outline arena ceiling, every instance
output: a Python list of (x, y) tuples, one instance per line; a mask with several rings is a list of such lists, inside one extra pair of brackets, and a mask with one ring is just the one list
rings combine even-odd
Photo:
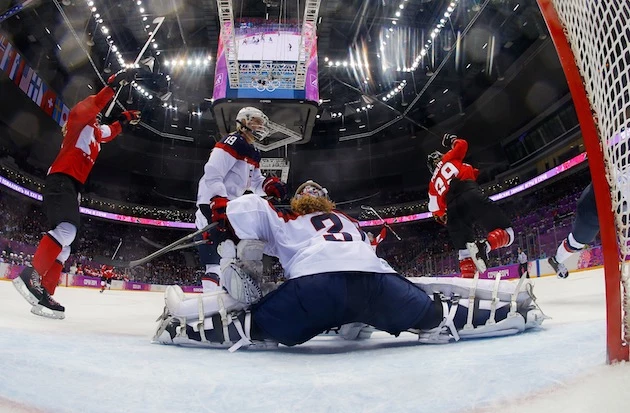
[[(485, 148), (495, 144), (545, 108), (533, 108), (518, 110), (502, 104), (493, 110), (492, 119), (466, 118), (481, 98), (493, 90), (498, 91), (511, 87), (514, 95), (549, 94), (548, 88), (532, 92), (532, 87), (540, 78), (551, 78), (550, 83), (562, 82), (561, 70), (555, 65), (546, 73), (530, 69), (518, 82), (511, 81), (547, 43), (546, 51), (553, 50), (535, 0), (327, 0), (321, 0), (317, 23), (319, 80), (318, 117), (309, 143), (280, 149), (270, 155), (285, 157), (314, 150), (343, 149), (381, 143), (391, 135), (415, 138), (413, 146), (419, 148), (418, 159), (435, 146), (437, 136), (447, 129), (476, 135)], [(215, 63), (221, 27), (216, 0), (54, 0), (39, 2), (0, 24), (0, 30), (9, 34), (13, 42), (46, 81), (71, 104), (102, 86), (102, 79), (120, 69), (121, 62), (133, 62), (156, 26), (153, 19), (163, 15), (165, 19), (143, 57), (149, 57), (154, 69), (139, 82), (144, 91), (131, 90), (119, 99), (126, 108), (141, 109), (147, 127), (136, 129), (119, 149), (147, 156), (111, 156), (104, 164), (148, 175), (176, 175), (189, 168), (164, 168), (164, 155), (196, 163), (190, 169), (197, 170), (219, 135), (212, 108)], [(306, 0), (233, 0), (234, 20), (255, 19), (263, 23), (301, 21)], [(2, 11), (19, 1), (0, 1)], [(499, 161), (501, 154), (494, 150), (484, 154)], [(556, 89), (551, 95), (555, 97), (564, 93)]]

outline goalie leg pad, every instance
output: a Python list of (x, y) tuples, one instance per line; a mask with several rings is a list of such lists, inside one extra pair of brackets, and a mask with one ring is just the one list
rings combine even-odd
[(247, 305), (253, 304), (262, 298), (262, 290), (256, 281), (240, 267), (234, 259), (222, 259), (221, 260), (222, 273), (221, 280), (221, 286), (224, 287), (231, 296), (238, 301)]
[(263, 258), (263, 254), (265, 245), (265, 241), (255, 240), (241, 240), (237, 246), (237, 257), (244, 261), (261, 261)]
[(262, 258), (264, 246), (264, 242), (256, 240), (242, 240), (236, 247), (232, 240), (227, 240), (218, 245), (218, 251), (221, 256), (220, 267), (221, 265), (221, 281), (220, 285), (227, 290), (229, 294), (237, 300), (246, 304), (250, 305), (258, 301), (263, 296), (259, 280), (262, 280)]
[[(499, 321), (492, 320), (490, 316), (492, 312), (489, 308), (493, 305), (490, 301), (484, 300), (478, 302), (473, 309), (468, 308), (468, 300), (459, 300), (459, 297), (446, 298), (444, 295), (436, 293), (433, 300), (442, 307), (443, 319), (439, 325), (431, 330), (419, 330), (419, 342), (427, 344), (444, 344), (465, 339), (472, 339), (498, 337), (517, 334), (523, 332), (526, 328), (525, 318), (519, 313), (510, 313), (508, 303), (504, 303), (497, 309), (495, 316)], [(470, 328), (467, 322), (471, 310), (473, 314), (473, 322)]]
[(153, 343), (177, 345), (185, 347), (220, 348), (226, 348), (232, 353), (240, 348), (253, 346), (258, 349), (277, 347), (278, 343), (270, 341), (256, 341), (251, 339), (251, 314), (247, 311), (242, 311), (238, 313), (224, 314), (216, 314), (203, 320), (204, 330), (196, 330), (191, 326), (184, 323), (178, 318), (171, 318), (161, 333), (154, 338)]
[(207, 318), (224, 311), (227, 313), (243, 310), (247, 305), (237, 301), (226, 292), (222, 290), (186, 299), (178, 286), (169, 286), (165, 293), (166, 303), (169, 312), (172, 316), (188, 320), (194, 319), (199, 321), (199, 307), (203, 306), (203, 317)]
[[(483, 300), (492, 300), (495, 295), (495, 288), (498, 300), (502, 302), (510, 302), (514, 300), (517, 304), (517, 308), (527, 308), (532, 302), (532, 296), (528, 291), (534, 287), (530, 280), (525, 280), (521, 283), (515, 283), (508, 281), (501, 281), (497, 286), (495, 280), (489, 280), (479, 279), (476, 283), (475, 293), (474, 297)], [(422, 277), (414, 280), (414, 283), (423, 290), (430, 296), (437, 292), (443, 294), (448, 297), (455, 295), (465, 298), (469, 297), (473, 283), (472, 279), (453, 278), (437, 277)]]
[(424, 277), (414, 282), (422, 289), (442, 308), (443, 319), (439, 326), (433, 329), (420, 331), (419, 338), (422, 343), (445, 343), (462, 339), (468, 339), (494, 337), (516, 334), (531, 328), (538, 328), (547, 317), (536, 304), (532, 282), (523, 278), (517, 283), (494, 280), (476, 280), (453, 278), (428, 278)]

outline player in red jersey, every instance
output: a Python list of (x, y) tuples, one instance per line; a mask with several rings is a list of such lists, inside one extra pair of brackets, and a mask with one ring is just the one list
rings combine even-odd
[(115, 273), (114, 272), (113, 267), (109, 267), (105, 265), (103, 265), (101, 269), (101, 287), (100, 294), (104, 291), (106, 287), (109, 289), (111, 288), (111, 280), (115, 277)]
[(61, 319), (65, 317), (65, 308), (52, 298), (60, 278), (63, 265), (70, 254), (70, 246), (75, 238), (80, 219), (79, 210), (79, 202), (80, 192), (94, 164), (101, 149), (101, 144), (111, 141), (122, 131), (122, 126), (128, 124), (138, 124), (140, 116), (140, 111), (125, 111), (112, 124), (102, 124), (97, 117), (114, 96), (117, 89), (126, 85), (135, 77), (136, 70), (123, 70), (108, 78), (108, 85), (95, 95), (89, 96), (71, 109), (66, 123), (62, 128), (63, 139), (60, 151), (49, 169), (43, 196), (43, 207), (51, 229), (41, 239), (32, 261), (33, 266), (25, 268), (13, 282), (15, 286), (28, 302), (33, 305), (31, 313), (51, 318)]
[[(514, 239), (514, 233), (509, 219), (498, 206), (483, 194), (476, 181), (480, 171), (463, 161), (468, 149), (468, 143), (455, 135), (445, 134), (442, 141), (443, 146), (451, 149), (445, 154), (435, 151), (429, 155), (427, 163), (429, 170), (433, 173), (429, 186), (429, 209), (437, 221), (446, 226), (453, 244), (459, 251), (459, 263), (463, 278), (470, 278), (474, 276), (475, 266), (480, 273), (487, 269), (487, 255), (489, 251), (511, 245)], [(473, 225), (477, 221), (488, 233), (485, 239), (475, 241)]]

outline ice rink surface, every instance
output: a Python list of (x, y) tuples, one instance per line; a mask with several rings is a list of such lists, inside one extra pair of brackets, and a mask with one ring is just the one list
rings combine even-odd
[(163, 306), (163, 295), (159, 293), (107, 291), (101, 295), (96, 289), (59, 288), (55, 296), (66, 308), (67, 319), (61, 321), (41, 318), (30, 313), (30, 307), (8, 281), (0, 281), (0, 412), (153, 412), (485, 412), (630, 412), (630, 363), (613, 366), (605, 365), (605, 316), (603, 270), (592, 270), (573, 274), (565, 280), (548, 277), (535, 280), (535, 293), (542, 308), (553, 319), (545, 321), (542, 330), (511, 337), (462, 342), (440, 346), (418, 345), (413, 335), (407, 333), (396, 338), (377, 332), (368, 340), (351, 342), (335, 337), (321, 336), (300, 347), (256, 351), (240, 350), (234, 353), (221, 349), (195, 349), (151, 344), (150, 340)]

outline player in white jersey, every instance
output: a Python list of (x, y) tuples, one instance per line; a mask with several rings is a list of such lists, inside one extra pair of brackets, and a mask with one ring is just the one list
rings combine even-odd
[[(270, 203), (255, 195), (246, 195), (230, 201), (226, 207), (214, 207), (211, 220), (224, 224), (239, 241), (264, 240), (267, 253), (278, 257), (288, 279), (279, 288), (260, 299), (247, 275), (232, 270), (233, 280), (240, 279), (244, 282), (240, 289), (232, 282), (230, 294), (223, 291), (186, 300), (179, 287), (170, 286), (165, 293), (166, 308), (153, 341), (164, 344), (199, 345), (212, 347), (230, 345), (232, 349), (253, 345), (266, 346), (270, 343), (291, 346), (303, 343), (324, 331), (341, 325), (360, 322), (395, 335), (408, 330), (418, 333), (422, 343), (446, 342), (459, 339), (459, 332), (467, 322), (471, 325), (467, 337), (512, 334), (540, 324), (542, 316), (530, 307), (531, 299), (525, 294), (511, 294), (512, 300), (501, 301), (501, 293), (496, 294), (494, 305), (479, 299), (474, 304), (475, 309), (468, 318), (470, 302), (462, 303), (456, 295), (438, 293), (442, 288), (435, 283), (423, 288), (398, 275), (386, 262), (375, 255), (366, 236), (355, 220), (336, 210), (325, 189), (310, 180), (300, 186), (291, 201), (291, 211), (283, 212), (275, 209)], [(224, 258), (239, 256), (233, 253), (225, 254), (223, 243), (219, 248)], [(254, 304), (249, 307), (241, 299), (247, 299)], [(448, 284), (453, 287), (449, 281), (439, 281), (440, 285)], [(244, 288), (251, 293), (241, 294)], [(491, 317), (493, 322), (484, 325)]]
[[(196, 227), (201, 229), (208, 225), (211, 215), (211, 203), (223, 204), (246, 193), (251, 193), (262, 196), (267, 195), (281, 199), (286, 196), (286, 185), (276, 177), (265, 178), (260, 171), (259, 164), (261, 157), (260, 152), (253, 146), (254, 140), (261, 140), (269, 135), (268, 118), (261, 110), (253, 107), (245, 107), (238, 112), (236, 119), (237, 124), (236, 131), (228, 135), (215, 145), (205, 166), (203, 175), (199, 182), (197, 198)], [(220, 258), (217, 252), (217, 247), (220, 242), (226, 239), (223, 229), (216, 229), (203, 236), (209, 242), (199, 246), (199, 254), (201, 263), (205, 266), (205, 275), (202, 280), (203, 292), (209, 292), (219, 288), (221, 270), (219, 263)]]

